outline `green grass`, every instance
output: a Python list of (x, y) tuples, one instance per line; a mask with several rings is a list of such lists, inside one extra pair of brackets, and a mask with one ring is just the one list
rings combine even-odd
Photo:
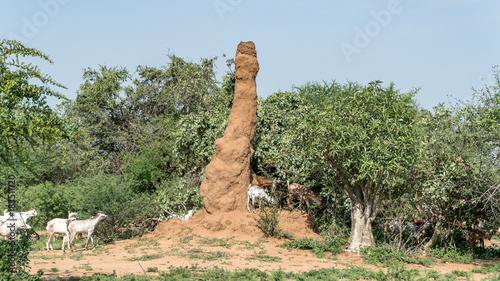
[(343, 243), (339, 243), (342, 241), (336, 240), (318, 240), (311, 238), (306, 237), (301, 239), (292, 241), (286, 241), (278, 246), (285, 248), (289, 250), (296, 248), (301, 249), (310, 249), (313, 254), (319, 258), (325, 258), (325, 252), (329, 251), (333, 254), (337, 254), (341, 251), (343, 247)]
[(125, 260), (132, 261), (143, 261), (157, 259), (163, 257), (163, 254), (159, 253), (157, 254), (146, 254), (139, 257), (136, 257), (128, 258)]
[(148, 267), (146, 271), (149, 272), (158, 272), (158, 267)]
[(76, 267), (78, 266), (74, 266), (72, 267), (76, 270), (81, 269), (85, 269), (83, 270), (90, 271), (94, 269), (89, 265), (87, 264), (83, 264), (83, 265)]
[(244, 259), (249, 260), (258, 260), (264, 262), (281, 262), (282, 258), (280, 257), (267, 255), (267, 251), (259, 251), (257, 252), (256, 252), (252, 255), (249, 256)]
[(206, 237), (200, 236), (197, 242), (198, 244), (210, 247), (220, 247), (231, 248), (232, 245), (236, 243), (236, 242), (232, 236), (230, 237), (224, 238)]
[(135, 238), (136, 242), (130, 244), (124, 247), (125, 250), (130, 250), (134, 248), (145, 246), (150, 247), (158, 246), (159, 244), (159, 242), (154, 238)]
[(194, 237), (194, 235), (185, 235), (187, 236), (182, 236), (179, 240), (180, 243), (184, 244), (188, 244)]
[[(417, 280), (456, 280), (460, 277), (470, 279), (472, 275), (472, 271), (467, 272), (463, 271), (454, 271), (444, 274), (442, 274), (434, 270), (427, 270), (408, 269), (403, 263), (396, 266), (390, 266), (386, 272), (379, 270), (374, 270), (360, 266), (349, 266), (343, 269), (333, 268), (326, 268), (304, 272), (286, 272), (281, 269), (276, 270), (264, 271), (255, 268), (243, 269), (239, 269), (232, 271), (216, 268), (199, 271), (197, 266), (185, 267), (170, 267), (168, 271), (162, 272), (156, 277), (149, 277), (153, 280), (163, 281), (172, 280), (186, 281), (199, 280), (305, 280), (309, 281), (318, 280)], [(147, 281), (148, 279), (144, 274), (136, 275), (131, 274), (118, 277), (114, 274), (95, 274), (91, 276), (77, 277), (72, 277), (69, 279), (58, 279), (56, 280), (87, 281), (119, 281), (117, 280), (129, 281), (133, 280), (140, 281)], [(483, 280), (500, 280), (500, 274), (495, 271), (496, 275), (490, 276)], [(77, 268), (80, 269), (88, 269), (85, 265)], [(155, 272), (154, 268), (150, 271), (148, 267), (148, 272)]]
[(377, 265), (392, 266), (398, 266), (402, 263), (410, 263), (419, 264), (425, 266), (429, 266), (436, 263), (432, 257), (420, 257), (414, 254), (405, 253), (405, 252), (394, 248), (388, 247), (366, 247), (361, 250), (363, 254), (363, 259), (365, 262)]
[(48, 260), (52, 260), (57, 258), (64, 259), (65, 257), (65, 255), (49, 254), (43, 254), (39, 255), (30, 255), (29, 257), (30, 259), (34, 258)]

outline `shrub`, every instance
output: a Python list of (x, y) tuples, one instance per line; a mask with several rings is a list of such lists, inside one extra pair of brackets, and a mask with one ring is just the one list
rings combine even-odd
[(68, 203), (69, 198), (64, 194), (67, 190), (64, 185), (54, 185), (50, 182), (45, 182), (45, 183), (23, 188), (23, 187), (18, 188), (18, 190), (16, 198), (18, 199), (19, 211), (26, 211), (33, 207), (37, 212), (37, 216), (30, 218), (29, 223), (32, 227), (39, 228), (45, 228), (47, 222), (53, 218), (57, 217), (62, 218), (66, 218), (68, 215), (69, 204)]
[(202, 181), (201, 177), (194, 175), (187, 175), (181, 178), (175, 176), (160, 185), (157, 191), (159, 201), (162, 206), (162, 208), (169, 212), (162, 215), (167, 216), (171, 214), (183, 214), (186, 210), (197, 210), (202, 208), (202, 198), (199, 192), (199, 187)]
[[(159, 215), (159, 207), (154, 195), (149, 193), (135, 193), (128, 183), (117, 176), (102, 174), (91, 178), (79, 180), (68, 185), (68, 195), (73, 199), (69, 201), (71, 210), (79, 213), (79, 218), (88, 218), (94, 215), (99, 211), (102, 211), (108, 216), (96, 226), (96, 237), (101, 239), (105, 242), (110, 242), (119, 239), (129, 238), (140, 235), (146, 230), (152, 230), (157, 222)], [(133, 226), (144, 226), (137, 228)]]
[(365, 247), (361, 249), (361, 253), (363, 253), (363, 260), (369, 263), (376, 264), (382, 264), (386, 265), (390, 267), (397, 267), (401, 263), (411, 263), (420, 264), (425, 266), (429, 266), (435, 262), (430, 258), (423, 258), (392, 247)]
[[(40, 269), (35, 275), (30, 276), (26, 269), (29, 268), (29, 261), (28, 256), (30, 247), (32, 243), (31, 236), (34, 232), (32, 229), (18, 229), (16, 233), (20, 234), (20, 239), (15, 241), (13, 244), (8, 240), (0, 239), (0, 280), (13, 281), (31, 281), (38, 280), (43, 273)], [(16, 263), (14, 267), (11, 269), (10, 259), (12, 255)]]
[[(259, 227), (264, 233), (266, 237), (293, 238), (293, 235), (286, 231), (284, 231), (278, 226), (279, 222), (279, 210), (280, 210), (278, 198), (282, 197), (280, 193), (276, 191), (274, 185), (271, 189), (272, 198), (273, 197), (275, 202), (268, 205), (268, 203), (266, 200), (262, 200), (261, 208), (259, 211), (259, 218), (254, 218), (257, 222)], [(261, 200), (260, 198), (257, 200)]]
[(329, 251), (333, 254), (336, 254), (340, 252), (345, 244), (345, 243), (338, 241), (340, 240), (324, 239), (318, 240), (311, 238), (306, 237), (298, 240), (290, 241), (286, 241), (278, 246), (285, 248), (289, 250), (294, 248), (305, 249), (311, 249), (311, 252), (319, 258), (325, 258), (324, 252)]
[(18, 190), (22, 196), (18, 196), (20, 209), (36, 208), (38, 216), (30, 218), (30, 224), (37, 228), (44, 228), (49, 220), (56, 217), (66, 218), (69, 210), (78, 213), (78, 219), (86, 219), (95, 215), (99, 211), (103, 211), (108, 217), (99, 223), (93, 236), (104, 242), (108, 242), (123, 238), (129, 238), (140, 235), (145, 231), (154, 229), (158, 221), (160, 214), (158, 202), (155, 194), (147, 193), (135, 193), (130, 183), (117, 176), (100, 174), (89, 178), (81, 178), (66, 185), (54, 185), (50, 182)]

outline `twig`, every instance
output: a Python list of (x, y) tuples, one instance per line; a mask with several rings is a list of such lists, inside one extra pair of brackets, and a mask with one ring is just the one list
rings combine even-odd
[(149, 280), (151, 281), (150, 277), (148, 275), (140, 263), (139, 261), (138, 263), (139, 265), (148, 279)]

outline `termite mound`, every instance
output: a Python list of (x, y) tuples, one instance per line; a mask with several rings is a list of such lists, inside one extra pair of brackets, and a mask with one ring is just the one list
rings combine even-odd
[[(156, 236), (167, 234), (184, 235), (192, 233), (217, 236), (235, 236), (239, 238), (257, 238), (263, 235), (255, 220), (256, 215), (247, 211), (246, 203), (247, 199), (247, 188), (252, 179), (251, 159), (254, 153), (253, 142), (257, 121), (257, 99), (256, 78), (259, 68), (255, 43), (251, 42), (240, 42), (237, 49), (235, 60), (235, 84), (233, 104), (226, 129), (222, 138), (215, 140), (215, 155), (205, 169), (205, 176), (200, 188), (200, 193), (203, 199), (204, 209), (198, 211), (187, 221), (173, 219), (159, 225), (154, 234)], [(280, 222), (279, 227), (292, 233), (299, 237), (306, 236), (317, 236), (308, 224), (307, 214), (297, 212), (282, 211), (280, 215)]]
[(200, 187), (200, 193), (203, 198), (204, 210), (211, 215), (219, 212), (242, 211), (246, 210), (246, 196), (240, 196), (246, 194), (246, 190), (251, 180), (251, 160), (254, 153), (253, 146), (253, 140), (255, 132), (257, 119), (256, 115), (257, 105), (256, 77), (259, 69), (254, 42), (241, 42), (238, 46), (235, 59), (235, 79), (234, 100), (227, 127), (222, 138), (215, 140), (215, 154), (205, 171), (205, 177)]

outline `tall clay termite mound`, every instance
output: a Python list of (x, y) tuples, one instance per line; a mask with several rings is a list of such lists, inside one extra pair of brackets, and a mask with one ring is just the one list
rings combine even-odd
[[(254, 151), (252, 146), (257, 120), (256, 114), (257, 106), (256, 77), (259, 69), (254, 42), (241, 42), (238, 46), (235, 59), (235, 73), (236, 79), (234, 101), (226, 130), (223, 137), (215, 141), (215, 154), (210, 164), (206, 167), (204, 180), (200, 188), (200, 193), (203, 198), (204, 210), (199, 210), (187, 222), (175, 218), (159, 225), (152, 235), (159, 237), (166, 234), (185, 235), (192, 233), (225, 237), (234, 236), (240, 239), (255, 239), (264, 235), (255, 220), (256, 215), (247, 211), (246, 203), (247, 197), (247, 189), (252, 177), (252, 173), (250, 165)], [(297, 211), (282, 211), (279, 216), (280, 220), (279, 227), (294, 234), (298, 237), (306, 236), (313, 237), (317, 235), (308, 224), (307, 214)]]
[(257, 96), (255, 79), (259, 69), (254, 42), (241, 42), (238, 46), (235, 59), (235, 92), (233, 104), (226, 129), (223, 137), (215, 141), (215, 154), (210, 164), (206, 167), (204, 180), (200, 188), (200, 193), (203, 198), (204, 208), (210, 214), (237, 210), (244, 211), (246, 207), (246, 192), (251, 179), (251, 171), (250, 164), (254, 151), (252, 146), (256, 125)]

